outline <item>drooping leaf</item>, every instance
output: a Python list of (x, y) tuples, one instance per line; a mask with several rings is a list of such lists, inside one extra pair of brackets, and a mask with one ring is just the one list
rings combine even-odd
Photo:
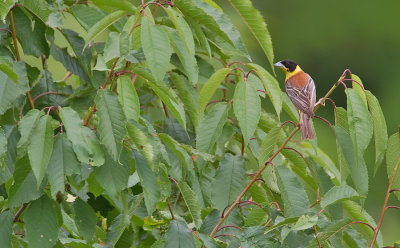
[(271, 129), (267, 134), (267, 135), (262, 142), (260, 149), (260, 152), (258, 157), (259, 165), (260, 166), (261, 166), (268, 161), (269, 157), (271, 156), (275, 146), (277, 144), (278, 140), (278, 136), (280, 132), (280, 127), (276, 126)]
[(318, 216), (315, 215), (315, 216), (302, 215), (297, 221), (296, 224), (290, 229), (293, 231), (305, 230), (310, 228), (316, 225), (318, 220)]
[(262, 67), (256, 64), (251, 63), (247, 65), (249, 66), (249, 68), (253, 69), (257, 72), (255, 72), (260, 79), (264, 86), (264, 88), (273, 105), (278, 116), (279, 116), (282, 108), (282, 92), (280, 88), (279, 84), (275, 78)]
[(176, 86), (176, 88), (179, 97), (182, 101), (190, 118), (190, 119), (195, 127), (196, 127), (198, 122), (197, 101), (197, 94), (192, 86), (181, 76), (176, 73), (172, 72), (171, 71), (170, 75), (172, 83)]
[(29, 158), (33, 172), (36, 178), (37, 184), (38, 189), (45, 175), (46, 170), (50, 160), (51, 154), (53, 147), (54, 140), (53, 135), (52, 118), (48, 115), (44, 115), (39, 119), (37, 124), (33, 130), (30, 141), (28, 145), (28, 152)]
[(178, 220), (172, 220), (168, 229), (165, 235), (166, 244), (165, 245), (166, 248), (196, 248), (195, 243), (191, 232), (188, 227), (186, 223), (182, 220), (176, 219)]
[[(112, 195), (115, 196), (124, 189), (128, 186), (128, 182), (130, 169), (128, 164), (120, 163), (112, 159), (110, 155), (106, 152), (105, 163), (99, 167), (96, 167), (94, 171), (97, 182), (108, 192)], [(128, 156), (124, 150), (121, 155), (121, 160)], [(123, 162), (125, 161), (120, 161)]]
[(84, 70), (85, 71), (87, 75), (91, 75), (90, 70), (91, 72), (91, 63), (92, 55), (91, 50), (87, 48), (85, 50), (84, 48), (85, 42), (83, 38), (76, 32), (74, 30), (66, 29), (62, 29), (62, 33), (71, 46), (78, 62)]
[(144, 157), (152, 168), (154, 167), (153, 165), (153, 161), (156, 154), (155, 148), (151, 142), (151, 141), (148, 136), (144, 133), (144, 131), (139, 128), (139, 124), (135, 123), (136, 122), (129, 121), (127, 125), (127, 130), (129, 135), (132, 140), (134, 145), (138, 148), (138, 150)]
[(87, 72), (84, 67), (80, 64), (78, 59), (75, 57), (73, 57), (68, 53), (67, 48), (61, 48), (54, 44), (52, 44), (50, 50), (50, 54), (58, 61), (63, 64), (66, 69), (74, 74), (78, 76), (85, 81), (88, 82), (90, 81), (90, 78)]
[(353, 89), (347, 89), (345, 90), (347, 97), (347, 109), (349, 128), (350, 135), (352, 138), (355, 150), (359, 149), (363, 153), (367, 147), (372, 137), (373, 131), (373, 126), (369, 111), (366, 105), (360, 95)]
[(195, 193), (189, 186), (186, 182), (182, 181), (180, 181), (177, 186), (178, 186), (189, 212), (196, 226), (196, 227), (200, 228), (201, 224), (202, 224), (201, 215), (201, 208), (197, 197)]
[(20, 8), (15, 8), (13, 11), (15, 21), (15, 25), (17, 37), (25, 54), (34, 56), (39, 57), (43, 55), (49, 56), (49, 47), (45, 37), (45, 26), (38, 18), (33, 18), (35, 21), (33, 26), (31, 21)]
[(139, 98), (137, 94), (136, 90), (132, 82), (131, 81), (130, 77), (124, 76), (122, 76), (118, 78), (117, 86), (118, 98), (118, 99), (121, 105), (127, 120), (131, 119), (137, 121), (138, 121), (140, 113), (140, 105)]
[(149, 17), (143, 17), (142, 21), (141, 30), (141, 40), (142, 46), (148, 67), (149, 67), (155, 80), (158, 81), (162, 81), (168, 68), (171, 55), (171, 48), (168, 36), (162, 27), (155, 25)]
[(28, 9), (39, 18), (42, 22), (47, 24), (48, 25), (53, 28), (55, 28), (61, 25), (61, 14), (56, 11), (52, 11), (50, 8), (49, 4), (44, 0), (24, 0), (23, 5), (24, 7)]
[(257, 40), (263, 50), (269, 61), (273, 72), (275, 67), (273, 66), (274, 60), (274, 56), (271, 37), (267, 28), (267, 25), (264, 19), (258, 10), (254, 8), (250, 0), (229, 0), (229, 1), (241, 17)]
[(249, 82), (240, 81), (236, 86), (235, 93), (233, 99), (233, 109), (236, 117), (239, 123), (244, 140), (245, 144), (247, 145), (252, 137), (257, 127), (260, 118), (261, 108), (261, 101), (257, 93), (256, 88)]
[(358, 198), (360, 197), (359, 195), (354, 189), (347, 185), (343, 185), (339, 186), (335, 186), (330, 189), (323, 197), (320, 203), (321, 207), (324, 208), (328, 207), (328, 206), (336, 203), (341, 201)]
[(196, 130), (196, 148), (201, 151), (208, 152), (211, 150), (218, 138), (227, 119), (229, 108), (228, 104), (222, 103), (217, 103), (208, 111), (200, 121), (200, 122)]
[(11, 187), (8, 194), (9, 195), (8, 202), (8, 207), (16, 207), (35, 199), (39, 198), (41, 195), (41, 190), (38, 190), (36, 185), (37, 185), (35, 177), (31, 168), (29, 162), (28, 156), (24, 156), (16, 161), (16, 168), (13, 175), (14, 179), (14, 183)]
[(350, 174), (352, 178), (358, 192), (362, 195), (366, 195), (368, 191), (368, 174), (367, 167), (363, 158), (360, 151), (355, 150), (352, 140), (349, 134), (342, 128), (338, 126), (333, 126), (336, 134), (336, 138), (347, 165), (349, 166)]
[(208, 80), (201, 89), (199, 94), (198, 103), (198, 110), (199, 117), (200, 119), (203, 114), (205, 109), (209, 101), (212, 97), (220, 84), (223, 81), (230, 71), (230, 69), (228, 68), (222, 68), (215, 72)]
[[(366, 212), (364, 208), (355, 202), (350, 200), (348, 200), (343, 202), (342, 201), (342, 205), (345, 210), (351, 218), (352, 221), (359, 221), (367, 223), (374, 227), (376, 224), (375, 220)], [(371, 229), (371, 228), (366, 225), (361, 225), (359, 226), (363, 231), (363, 232), (368, 239), (371, 240), (374, 232)], [(381, 232), (379, 232), (375, 245), (375, 247), (382, 247), (383, 245), (383, 241)]]
[(116, 95), (109, 90), (105, 89), (98, 91), (95, 101), (97, 110), (97, 114), (100, 120), (99, 123), (99, 130), (101, 141), (107, 148), (109, 153), (114, 160), (117, 161), (122, 148), (122, 143), (126, 133), (125, 124), (126, 126), (126, 120), (121, 106)]
[[(388, 141), (387, 145), (386, 160), (388, 179), (392, 181), (392, 177), (394, 177), (393, 186), (392, 184), (392, 189), (399, 189), (400, 187), (400, 168), (399, 170), (400, 164), (400, 137), (399, 133), (394, 133), (396, 134), (391, 135)], [(395, 192), (396, 195), (399, 200), (400, 198), (400, 192)]]
[(62, 121), (67, 132), (67, 137), (72, 143), (74, 151), (79, 161), (95, 166), (99, 166), (103, 164), (105, 160), (103, 151), (99, 141), (97, 137), (92, 130), (88, 128), (83, 126), (83, 123), (76, 111), (69, 107), (59, 109), (60, 117)]
[(275, 167), (277, 174), (278, 184), (284, 204), (284, 210), (285, 216), (290, 217), (294, 217), (303, 215), (308, 213), (309, 206), (309, 202), (308, 197), (303, 187), (299, 181), (296, 177), (286, 166), (282, 166)]
[(149, 85), (155, 93), (168, 108), (172, 113), (184, 129), (185, 127), (186, 129), (186, 118), (184, 108), (181, 102), (178, 101), (178, 100), (172, 91), (168, 88), (166, 86), (164, 83), (156, 81), (150, 73), (145, 70), (141, 68), (135, 68), (135, 73), (136, 73), (145, 79), (146, 79)]
[[(53, 151), (51, 156), (47, 170), (47, 175), (50, 185), (51, 194), (54, 198), (58, 192), (64, 192), (65, 183), (64, 180), (64, 164), (70, 162), (64, 158), (64, 154), (63, 143), (65, 135), (61, 133), (57, 135), (55, 139)], [(71, 152), (73, 153), (72, 149), (70, 150), (65, 149), (66, 152)], [(71, 154), (69, 154), (69, 158), (71, 158)], [(78, 162), (76, 159), (75, 157), (75, 161)], [(75, 154), (72, 155), (75, 156)]]
[(12, 79), (7, 76), (4, 72), (0, 71), (0, 81), (2, 82), (0, 85), (0, 115), (3, 115), (8, 109), (12, 107), (18, 97), (24, 93)]
[(226, 207), (234, 202), (236, 198), (244, 188), (246, 185), (246, 181), (245, 166), (243, 157), (239, 156), (234, 156), (231, 154), (227, 153), (224, 158), (220, 163), (218, 167), (212, 188), (212, 201), (214, 204), (215, 208), (221, 211)]
[(60, 225), (58, 216), (57, 211), (58, 206), (52, 200), (47, 197), (47, 195), (43, 195), (42, 197), (30, 203), (28, 207), (25, 212), (24, 218), (26, 234), (27, 239), (30, 247), (37, 248), (51, 248), (57, 242), (58, 238), (59, 227)]
[(88, 31), (88, 33), (85, 39), (86, 40), (84, 48), (88, 45), (90, 41), (91, 41), (104, 31), (110, 26), (126, 15), (126, 12), (122, 10), (118, 10), (111, 13), (93, 25)]
[(180, 13), (171, 8), (166, 8), (166, 11), (170, 19), (174, 25), (177, 31), (173, 31), (172, 29), (168, 29), (171, 43), (181, 62), (185, 70), (185, 73), (192, 84), (197, 83), (198, 79), (198, 71), (197, 62), (195, 56), (195, 47), (194, 42), (193, 35), (190, 28), (188, 24)]
[(18, 147), (23, 147), (28, 144), (35, 127), (38, 122), (40, 117), (44, 115), (43, 111), (40, 111), (36, 109), (32, 109), (26, 114), (24, 116), (19, 123), (18, 128), (21, 134), (21, 138), (18, 142)]
[[(12, 230), (13, 224), (13, 218), (14, 218), (13, 214), (9, 211), (5, 211), (1, 213), (0, 214), (0, 246), (3, 247), (10, 247), (11, 243)], [(0, 6), (1, 8), (1, 3)]]
[(91, 206), (87, 203), (82, 200), (78, 197), (74, 202), (73, 204), (74, 214), (74, 220), (78, 230), (83, 237), (84, 239), (89, 241), (92, 239), (96, 229), (97, 218), (95, 213)]
[(369, 105), (371, 115), (373, 124), (373, 128), (375, 147), (375, 158), (374, 175), (382, 162), (387, 146), (387, 142), (388, 138), (386, 122), (381, 108), (378, 100), (370, 91), (366, 91), (366, 93)]
[(131, 157), (135, 159), (135, 165), (143, 188), (145, 203), (148, 215), (151, 216), (151, 215), (155, 209), (155, 207), (160, 198), (160, 188), (158, 184), (157, 177), (155, 173), (142, 155), (138, 151), (134, 150)]

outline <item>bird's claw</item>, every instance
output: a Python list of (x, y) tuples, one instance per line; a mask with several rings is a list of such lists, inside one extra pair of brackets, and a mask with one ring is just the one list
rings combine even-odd
[(325, 106), (325, 101), (324, 103), (323, 98), (321, 98), (318, 100), (319, 101), (315, 103), (314, 107), (319, 106), (317, 105)]

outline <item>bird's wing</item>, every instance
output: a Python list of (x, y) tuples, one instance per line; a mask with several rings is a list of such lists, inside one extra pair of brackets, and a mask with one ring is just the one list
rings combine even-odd
[(303, 112), (311, 116), (314, 116), (313, 111), (316, 99), (316, 91), (314, 82), (312, 78), (307, 74), (308, 78), (308, 82), (307, 85), (301, 88), (295, 87), (294, 88), (290, 82), (290, 77), (287, 81), (285, 85), (287, 94), (295, 106)]

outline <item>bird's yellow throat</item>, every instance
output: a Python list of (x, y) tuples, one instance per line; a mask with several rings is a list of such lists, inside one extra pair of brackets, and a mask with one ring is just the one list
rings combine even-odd
[(294, 71), (291, 72), (286, 70), (286, 68), (282, 68), (285, 74), (286, 78), (286, 80), (288, 79), (299, 72), (300, 72), (303, 70), (297, 65)]

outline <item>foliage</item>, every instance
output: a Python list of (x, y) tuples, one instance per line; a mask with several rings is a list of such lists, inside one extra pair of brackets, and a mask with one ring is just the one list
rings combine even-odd
[[(376, 223), (363, 207), (371, 176), (385, 159), (390, 182), (387, 197), (400, 185), (395, 180), (400, 164), (399, 135), (395, 134), (388, 138), (385, 120), (377, 98), (364, 88), (358, 76), (343, 74), (324, 97), (323, 103), (340, 84), (353, 80), (352, 87), (346, 89), (347, 109), (334, 107), (335, 122), (331, 129), (336, 138), (337, 158), (329, 158), (316, 141), (299, 141), (298, 126), (292, 128), (286, 125), (290, 119), (297, 122), (297, 113), (272, 74), (261, 65), (252, 63), (238, 31), (222, 8), (211, 0), (108, 1), (36, 0), (7, 1), (0, 2), (0, 167), (0, 247), (128, 247), (355, 247), (373, 241), (371, 246), (382, 246), (383, 241), (379, 231), (384, 215)], [(228, 0), (259, 43), (272, 66), (274, 57), (271, 39), (265, 21), (250, 1)], [(376, 159), (371, 167), (364, 159), (374, 139)], [(66, 76), (57, 81), (59, 71), (66, 71)], [(388, 208), (386, 198), (383, 212)]]

